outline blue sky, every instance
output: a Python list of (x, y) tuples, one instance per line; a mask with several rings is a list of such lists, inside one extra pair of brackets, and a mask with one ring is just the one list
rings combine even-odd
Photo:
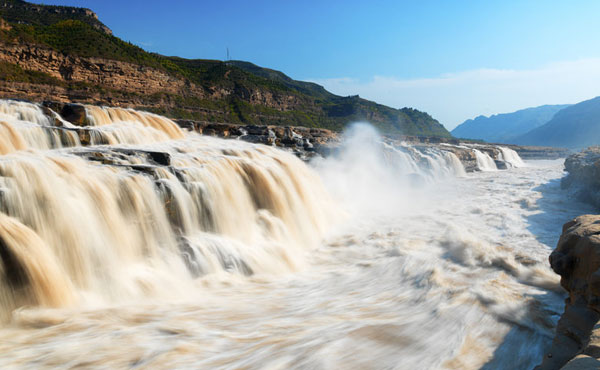
[(427, 111), (449, 128), (468, 118), (481, 114), (487, 115), (543, 104), (573, 103), (600, 95), (600, 21), (600, 0), (546, 1), (426, 1), (228, 1), (50, 0), (37, 3), (91, 7), (116, 36), (158, 53), (193, 58), (225, 59), (227, 46), (233, 58), (280, 70), (296, 79), (316, 81), (339, 95), (359, 94), (363, 97), (396, 107), (410, 106)]

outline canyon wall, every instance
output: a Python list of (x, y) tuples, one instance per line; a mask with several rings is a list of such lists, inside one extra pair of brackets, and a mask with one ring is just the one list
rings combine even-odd
[[(553, 343), (538, 369), (543, 370), (563, 369), (567, 370), (600, 368), (600, 326), (598, 322), (600, 318), (600, 215), (582, 215), (566, 223), (563, 227), (562, 234), (555, 249), (549, 259), (552, 269), (561, 276), (561, 286), (569, 293), (565, 303), (565, 309), (558, 323)], [(571, 155), (565, 161), (565, 170), (569, 173), (561, 180), (561, 187), (568, 189), (579, 199), (600, 207), (600, 147), (592, 147)]]

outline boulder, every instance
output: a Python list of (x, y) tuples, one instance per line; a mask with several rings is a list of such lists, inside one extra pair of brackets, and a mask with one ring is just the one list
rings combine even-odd
[(67, 121), (68, 121), (74, 125), (79, 126), (85, 126), (89, 125), (87, 118), (86, 111), (84, 106), (80, 104), (65, 104), (59, 114)]
[[(550, 349), (537, 369), (544, 370), (559, 369), (580, 354), (596, 357), (600, 355), (598, 335), (593, 331), (595, 326), (600, 318), (600, 215), (583, 215), (563, 225), (563, 231), (556, 248), (549, 257), (551, 268), (561, 276), (561, 286), (567, 291), (569, 295), (565, 303), (565, 310), (558, 323), (554, 340)], [(579, 359), (568, 366), (575, 368), (575, 363), (588, 363), (588, 360)]]

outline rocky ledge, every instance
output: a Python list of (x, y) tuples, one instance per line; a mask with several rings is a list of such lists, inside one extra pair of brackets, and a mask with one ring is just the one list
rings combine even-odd
[(258, 125), (240, 125), (228, 123), (216, 123), (200, 121), (180, 120), (174, 120), (180, 127), (193, 131), (203, 135), (242, 140), (249, 142), (275, 146), (290, 150), (303, 159), (308, 159), (317, 154), (325, 156), (331, 153), (341, 142), (338, 134), (327, 129), (290, 126)]
[[(341, 136), (337, 133), (326, 129), (291, 126), (276, 126), (240, 125), (228, 123), (216, 123), (200, 121), (182, 120), (174, 120), (177, 124), (183, 128), (206, 135), (224, 138), (241, 140), (268, 145), (272, 145), (290, 150), (303, 159), (309, 159), (317, 154), (325, 156), (335, 152), (341, 144)], [(515, 150), (522, 159), (554, 159), (568, 156), (568, 150), (560, 148), (472, 143), (466, 143), (453, 138), (427, 137), (393, 135), (395, 136), (384, 136), (383, 140), (388, 144), (397, 147), (408, 145), (422, 151), (433, 148), (451, 152), (459, 158), (468, 173), (479, 170), (474, 149), (486, 154), (493, 160), (498, 169), (507, 169), (511, 165), (503, 158), (500, 146)]]
[(521, 158), (525, 160), (536, 159), (554, 159), (565, 158), (570, 154), (570, 150), (565, 148), (548, 147), (536, 146), (521, 146), (509, 144), (497, 144), (514, 150), (518, 153)]
[(572, 189), (580, 200), (590, 203), (597, 207), (600, 207), (600, 147), (590, 147), (578, 153), (570, 155), (565, 161), (565, 169), (569, 174), (561, 180), (561, 187), (564, 189)]
[[(184, 129), (204, 135), (230, 139), (234, 139), (278, 147), (289, 151), (306, 161), (316, 155), (327, 156), (339, 150), (342, 140), (341, 135), (328, 129), (291, 126), (259, 125), (245, 125), (176, 119), (174, 122)], [(461, 162), (467, 172), (479, 171), (480, 167), (477, 156), (478, 152), (487, 155), (497, 169), (506, 169), (512, 166), (509, 158), (504, 158), (501, 146), (514, 150), (524, 159), (552, 159), (564, 154), (563, 149), (538, 147), (522, 147), (511, 145), (502, 145), (465, 142), (452, 138), (406, 136), (396, 135), (383, 137), (384, 142), (396, 148), (424, 153), (439, 152), (449, 152), (454, 154)], [(91, 136), (94, 130), (87, 115), (86, 107), (82, 104), (51, 101), (45, 101), (40, 105), (43, 111), (53, 124), (44, 128), (58, 135), (63, 145), (69, 146), (69, 135), (75, 132), (83, 146), (91, 145)], [(62, 120), (70, 122), (73, 126), (64, 127)], [(96, 139), (96, 144), (104, 144)], [(423, 158), (425, 167), (428, 162)]]
[(600, 215), (582, 215), (564, 225), (562, 234), (556, 248), (552, 253), (549, 258), (552, 269), (561, 276), (561, 286), (570, 294), (566, 300), (565, 309), (557, 325), (555, 338), (549, 351), (544, 357), (542, 364), (536, 368), (540, 370), (561, 369), (573, 370), (578, 369), (600, 369), (600, 328), (597, 324), (600, 317)]

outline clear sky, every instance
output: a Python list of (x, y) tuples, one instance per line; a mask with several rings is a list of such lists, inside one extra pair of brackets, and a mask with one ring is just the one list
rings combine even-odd
[(600, 95), (600, 0), (532, 0), (478, 1), (474, 0), (346, 1), (280, 0), (276, 1), (108, 0), (43, 0), (36, 3), (90, 7), (117, 36), (154, 52), (191, 58), (225, 59), (228, 47), (232, 59), (249, 61), (262, 66), (280, 70), (295, 79), (316, 81), (339, 95), (359, 95), (397, 108), (408, 106), (427, 111), (450, 129), (466, 119), (482, 114), (488, 115), (544, 104), (573, 103)]

